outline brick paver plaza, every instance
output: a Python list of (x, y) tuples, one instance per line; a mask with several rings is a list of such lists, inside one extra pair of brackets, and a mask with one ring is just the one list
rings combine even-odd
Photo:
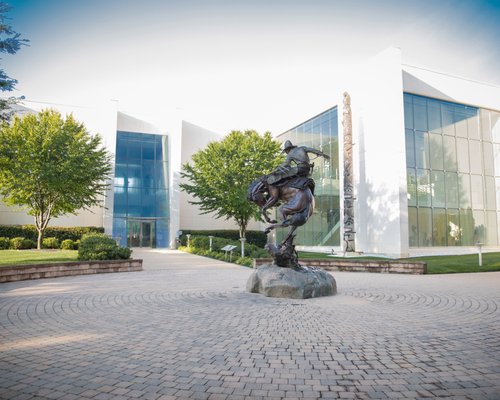
[(173, 251), (136, 251), (135, 256), (145, 259), (145, 271), (27, 281), (0, 285), (0, 398), (7, 399), (195, 399), (413, 398), (500, 399), (500, 273), (415, 276), (357, 273), (334, 273), (339, 289), (338, 296), (306, 300), (274, 299), (244, 292), (250, 269)]

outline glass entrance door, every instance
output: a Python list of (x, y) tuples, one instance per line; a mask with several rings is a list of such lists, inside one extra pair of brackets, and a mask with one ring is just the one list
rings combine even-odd
[(156, 247), (155, 228), (156, 224), (154, 220), (129, 220), (127, 223), (127, 229), (128, 247)]

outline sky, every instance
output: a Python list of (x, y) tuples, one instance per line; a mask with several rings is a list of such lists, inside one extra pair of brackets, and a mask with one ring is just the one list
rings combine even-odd
[(500, 85), (500, 0), (244, 0), (13, 0), (8, 2), (13, 8), (9, 15), (13, 28), (31, 43), (14, 55), (4, 55), (0, 62), (8, 75), (18, 80), (16, 96), (24, 95), (27, 100), (84, 106), (117, 99), (121, 111), (150, 115), (176, 110), (185, 120), (222, 134), (238, 129), (254, 129), (278, 134), (333, 106), (335, 94), (342, 86), (342, 78), (347, 72), (390, 46), (400, 46), (404, 63), (481, 81)]

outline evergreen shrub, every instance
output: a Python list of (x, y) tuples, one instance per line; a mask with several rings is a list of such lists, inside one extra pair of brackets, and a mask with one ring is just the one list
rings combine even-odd
[(60, 244), (58, 239), (55, 237), (46, 237), (48, 238), (44, 238), (42, 242), (42, 248), (53, 249), (58, 249), (60, 248)]
[[(191, 240), (193, 236), (211, 236), (228, 239), (239, 242), (239, 231), (235, 230), (215, 230), (211, 231), (205, 230), (183, 230), (183, 233), (180, 239), (183, 246), (187, 246), (187, 234), (192, 234)], [(246, 231), (246, 245), (251, 244), (256, 246), (262, 248), (267, 244), (267, 236), (264, 232), (258, 231)]]
[(10, 248), (10, 239), (5, 237), (0, 237), (0, 250), (6, 250)]
[(131, 249), (118, 246), (115, 240), (104, 234), (84, 234), (81, 240), (78, 251), (78, 260), (106, 260), (125, 259), (129, 259), (132, 253)]
[(71, 239), (65, 239), (67, 240), (63, 240), (61, 244), (61, 249), (64, 250), (77, 250), (78, 247), (76, 242)]
[[(84, 234), (93, 233), (104, 233), (104, 228), (100, 227), (49, 227), (45, 230), (44, 237), (55, 237), (60, 242), (67, 239), (72, 239), (73, 241), (80, 240)], [(9, 238), (22, 237), (32, 240), (36, 242), (38, 237), (38, 233), (34, 225), (0, 225), (0, 237), (5, 237)]]
[(36, 245), (34, 241), (30, 239), (27, 239), (23, 237), (16, 237), (11, 239), (10, 240), (10, 248), (16, 250), (29, 249), (36, 248)]

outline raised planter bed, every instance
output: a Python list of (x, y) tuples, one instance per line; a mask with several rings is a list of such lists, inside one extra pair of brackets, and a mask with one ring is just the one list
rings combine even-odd
[(87, 261), (68, 262), (39, 264), (20, 265), (12, 266), (0, 267), (0, 283), (32, 279), (49, 278), (69, 276), (105, 273), (122, 272), (143, 271), (142, 260), (132, 259), (130, 260)]
[[(385, 273), (414, 274), (426, 274), (427, 270), (427, 263), (418, 261), (412, 262), (393, 260), (344, 260), (334, 259), (330, 260), (326, 259), (306, 259), (301, 261), (301, 264), (309, 266), (318, 267), (330, 271), (368, 272)], [(274, 261), (270, 258), (263, 258), (261, 259), (254, 259), (254, 268), (264, 264), (269, 264)]]

